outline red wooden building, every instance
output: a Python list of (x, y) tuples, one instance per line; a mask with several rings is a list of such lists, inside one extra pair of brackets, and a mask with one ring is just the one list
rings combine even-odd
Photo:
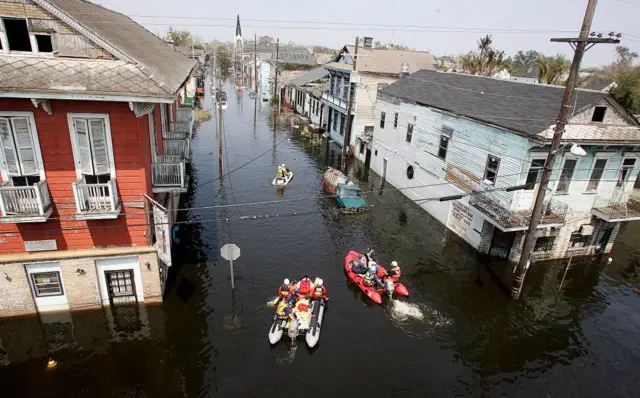
[(160, 302), (171, 258), (169, 230), (180, 193), (186, 192), (188, 181), (185, 165), (189, 162), (193, 117), (192, 108), (181, 106), (181, 96), (195, 64), (128, 17), (83, 0), (34, 0), (25, 4), (0, 1), (0, 292), (0, 316), (95, 307), (126, 302)]

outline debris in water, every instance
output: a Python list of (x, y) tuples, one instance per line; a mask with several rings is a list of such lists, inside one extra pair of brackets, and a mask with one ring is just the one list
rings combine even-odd
[(277, 303), (278, 302), (280, 297), (278, 296), (276, 296), (272, 298), (267, 302), (267, 306), (270, 307), (275, 307)]

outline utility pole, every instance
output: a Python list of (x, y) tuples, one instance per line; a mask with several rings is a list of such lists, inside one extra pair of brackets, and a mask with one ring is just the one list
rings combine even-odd
[[(344, 126), (344, 140), (342, 148), (341, 168), (345, 171), (346, 167), (347, 149), (350, 142), (351, 128), (351, 114), (353, 105), (353, 101), (357, 85), (356, 83), (352, 83), (350, 78), (349, 89), (349, 99), (347, 109), (346, 122), (345, 120), (346, 126)], [(360, 38), (356, 37), (355, 44), (355, 50), (353, 58), (353, 72), (356, 72), (357, 57), (358, 51), (358, 44)], [(355, 77), (355, 73), (351, 75)]]
[(218, 147), (219, 163), (219, 167), (220, 173), (222, 176), (224, 170), (223, 165), (223, 127), (222, 114), (223, 112), (222, 107), (220, 102), (219, 106), (220, 104), (218, 111), (219, 112), (218, 119)]
[(534, 247), (537, 227), (541, 216), (551, 174), (555, 161), (556, 154), (559, 150), (572, 101), (573, 93), (584, 52), (597, 43), (619, 43), (619, 40), (612, 38), (602, 38), (601, 34), (597, 38), (593, 32), (590, 36), (591, 25), (598, 0), (588, 0), (588, 3), (580, 33), (578, 38), (559, 38), (551, 39), (552, 42), (568, 42), (574, 50), (574, 55), (561, 106), (554, 131), (553, 138), (548, 156), (543, 167), (539, 187), (537, 191), (528, 229), (524, 241), (522, 252), (513, 281), (511, 292), (511, 299), (519, 298), (526, 273), (530, 263), (530, 258)]
[(254, 34), (254, 87), (256, 94), (256, 100), (257, 98), (257, 92), (258, 94), (257, 85), (258, 74), (257, 67), (257, 36), (258, 35)]
[[(275, 72), (275, 76), (274, 97), (274, 101), (277, 97), (278, 101), (278, 115), (279, 115), (281, 107), (281, 99), (279, 96), (278, 88), (277, 87), (278, 76), (279, 50), (279, 38), (277, 38), (276, 47), (276, 57)], [(275, 119), (274, 121), (274, 127), (275, 125)]]

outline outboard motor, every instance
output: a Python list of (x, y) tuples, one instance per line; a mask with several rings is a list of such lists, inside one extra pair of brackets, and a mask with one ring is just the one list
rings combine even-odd
[(289, 337), (292, 341), (296, 340), (299, 334), (299, 324), (297, 319), (293, 319), (290, 323), (287, 333)]
[(395, 290), (395, 286), (393, 280), (391, 279), (386, 279), (384, 282), (384, 291), (388, 294), (390, 298), (393, 297), (393, 294)]

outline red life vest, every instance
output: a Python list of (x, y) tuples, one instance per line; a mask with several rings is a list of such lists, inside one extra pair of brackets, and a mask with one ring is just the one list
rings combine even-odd
[(396, 269), (392, 268), (391, 271), (393, 271), (391, 277), (394, 282), (398, 282), (401, 276), (401, 269), (398, 267), (394, 268)]
[(382, 278), (388, 273), (382, 267), (378, 266), (377, 269), (376, 275), (378, 278)]
[(298, 286), (299, 294), (301, 295), (305, 295), (310, 293), (311, 289), (311, 281), (307, 279), (306, 279), (299, 282), (299, 288)]

